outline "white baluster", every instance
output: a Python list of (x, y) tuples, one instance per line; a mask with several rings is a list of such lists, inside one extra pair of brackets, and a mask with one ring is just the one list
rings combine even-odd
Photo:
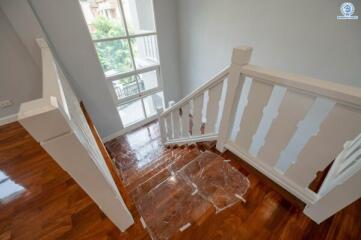
[(180, 108), (181, 110), (181, 117), (182, 133), (182, 137), (184, 138), (188, 138), (190, 135), (190, 116), (189, 118), (190, 110), (190, 106), (189, 102), (185, 104)]
[(273, 86), (260, 81), (254, 78), (250, 91), (247, 105), (244, 111), (241, 121), (240, 129), (238, 135), (236, 139), (235, 144), (237, 146), (245, 152), (248, 152), (253, 139), (253, 135), (255, 134), (260, 122), (263, 115), (263, 110), (268, 102), (269, 99), (272, 92)]
[(221, 109), (220, 108), (220, 101), (222, 92), (223, 84), (223, 80), (222, 82), (213, 87), (209, 90), (208, 99), (209, 97), (207, 109), (207, 113), (205, 129), (205, 134), (216, 133), (216, 122), (218, 118), (218, 114)]
[(192, 133), (193, 136), (199, 136), (201, 135), (202, 119), (203, 100), (203, 94), (202, 94), (193, 99), (193, 103), (192, 120), (193, 120)]

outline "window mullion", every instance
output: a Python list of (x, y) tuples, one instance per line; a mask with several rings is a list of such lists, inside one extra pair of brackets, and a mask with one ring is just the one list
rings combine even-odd
[(118, 0), (119, 2), (119, 7), (120, 5), (123, 20), (126, 33), (126, 38), (127, 38), (130, 50), (130, 52), (133, 64), (134, 69), (137, 70), (135, 62), (134, 54), (130, 39), (130, 38), (127, 22), (125, 16), (125, 12), (123, 6), (122, 0)]
[[(126, 36), (120, 36), (118, 37), (114, 37), (106, 38), (96, 39), (92, 41), (96, 43), (98, 42), (101, 42), (115, 40), (123, 40), (129, 38)], [(131, 38), (145, 37), (150, 36), (157, 36), (157, 32), (148, 32), (150, 33), (146, 33), (131, 35), (128, 36)]]
[[(126, 35), (128, 42), (131, 56), (133, 65), (135, 72), (137, 71), (133, 49), (133, 46), (132, 46), (130, 37), (127, 22), (125, 16), (125, 12), (123, 6), (122, 0), (118, 0), (120, 4), (119, 5), (121, 9), (122, 15), (123, 20), (126, 33)], [(139, 95), (141, 95), (141, 92), (139, 84), (138, 74), (135, 74), (134, 76), (137, 84)], [(143, 111), (144, 109), (144, 113), (145, 115), (145, 110), (144, 105), (142, 100)]]

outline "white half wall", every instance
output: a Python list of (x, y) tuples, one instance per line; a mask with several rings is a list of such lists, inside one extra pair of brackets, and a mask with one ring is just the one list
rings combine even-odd
[[(178, 0), (180, 75), (183, 96), (186, 95), (225, 67), (229, 65), (233, 48), (240, 45), (252, 46), (254, 50), (251, 63), (294, 73), (361, 87), (361, 20), (336, 20), (337, 16), (341, 15), (339, 8), (343, 1), (337, 0), (321, 0), (317, 1), (307, 0), (300, 1), (278, 0), (273, 1), (231, 0), (218, 1), (214, 0)], [(361, 17), (361, 6), (360, 1), (353, 0), (356, 11), (354, 15)]]

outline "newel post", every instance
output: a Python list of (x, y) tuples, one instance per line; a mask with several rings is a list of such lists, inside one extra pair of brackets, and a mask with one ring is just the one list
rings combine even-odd
[(226, 97), (224, 107), (223, 114), (220, 125), (219, 134), (216, 147), (218, 151), (222, 152), (226, 151), (224, 146), (226, 142), (229, 135), (232, 124), (233, 116), (237, 101), (237, 96), (240, 91), (241, 85), (240, 83), (244, 81), (244, 77), (241, 78), (241, 67), (248, 64), (250, 60), (252, 52), (252, 47), (243, 46), (239, 47), (233, 49), (232, 60), (230, 71), (228, 79), (228, 83)]

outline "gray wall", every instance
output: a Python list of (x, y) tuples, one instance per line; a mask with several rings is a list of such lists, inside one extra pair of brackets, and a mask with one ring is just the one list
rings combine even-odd
[(35, 62), (17, 35), (11, 24), (3, 12), (0, 7), (0, 101), (8, 99), (12, 100), (14, 104), (11, 107), (0, 109), (0, 118), (12, 115), (17, 113), (21, 103), (41, 97), (41, 74), (40, 67)]
[(105, 78), (97, 57), (92, 41), (80, 8), (79, 2), (75, 0), (29, 0), (40, 22), (54, 52), (68, 79), (78, 96), (84, 103), (96, 126), (101, 136), (104, 137), (121, 130), (121, 122), (112, 99), (108, 88), (105, 82)]
[(23, 0), (0, 0), (0, 6), (3, 10), (4, 14), (6, 15), (18, 36), (21, 40), (38, 66), (42, 67), (41, 52), (38, 45), (36, 41), (37, 38), (44, 38), (44, 35), (34, 15), (32, 10), (29, 5), (27, 1)]
[[(249, 45), (254, 47), (251, 63), (294, 73), (361, 87), (361, 20), (355, 21), (337, 21), (336, 16), (340, 15), (339, 8), (343, 1), (329, 0), (291, 0), (262, 1), (246, 0), (178, 0), (178, 4), (180, 68), (180, 77), (184, 96), (229, 64), (232, 48), (239, 45)], [(357, 15), (361, 16), (361, 4), (354, 0)]]
[(155, 0), (154, 3), (155, 6), (156, 22), (158, 34), (159, 50), (162, 72), (163, 81), (165, 93), (165, 99), (166, 103), (171, 100), (179, 101), (182, 95), (181, 86), (179, 75), (179, 50), (178, 33), (177, 10), (177, 0)]

